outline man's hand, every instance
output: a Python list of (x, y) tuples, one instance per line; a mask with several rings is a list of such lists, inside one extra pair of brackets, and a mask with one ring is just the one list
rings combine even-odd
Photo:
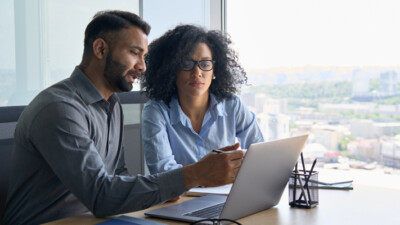
[(189, 189), (196, 186), (205, 186), (209, 187), (218, 186), (224, 185), (232, 183), (235, 179), (238, 171), (241, 165), (245, 152), (241, 150), (234, 150), (239, 147), (239, 143), (236, 143), (235, 145), (222, 148), (225, 152), (221, 153), (217, 153), (211, 152), (196, 163), (183, 167), (184, 176), (186, 188)]
[(181, 200), (181, 196), (179, 196), (168, 200), (167, 202), (175, 202), (179, 200), (180, 198)]

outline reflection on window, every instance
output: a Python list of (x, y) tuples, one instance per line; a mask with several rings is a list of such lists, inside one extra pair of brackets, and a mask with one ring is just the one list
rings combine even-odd
[[(243, 87), (241, 98), (256, 115), (260, 126), (266, 138), (270, 140), (306, 133), (311, 134), (303, 152), (309, 162), (318, 157), (320, 167), (338, 169), (344, 174), (350, 171), (361, 182), (368, 182), (368, 176), (361, 175), (367, 172), (377, 174), (390, 182), (388, 177), (400, 175), (400, 91), (399, 87), (400, 69), (400, 12), (397, 1), (383, 0), (363, 1), (359, 0), (353, 1), (340, 0), (334, 1), (290, 1), (251, 1), (228, 1), (227, 6), (227, 31), (232, 37), (236, 49), (249, 78), (249, 86)], [(393, 185), (399, 187), (399, 183)]]

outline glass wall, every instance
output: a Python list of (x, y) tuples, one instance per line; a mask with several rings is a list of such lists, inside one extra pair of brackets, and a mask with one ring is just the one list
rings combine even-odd
[[(197, 24), (212, 29), (222, 29), (222, 0), (193, 0), (189, 1), (183, 0), (160, 1), (152, 0), (141, 1), (137, 0), (87, 0), (83, 1), (73, 0), (69, 1), (57, 0), (1, 0), (0, 5), (0, 48), (3, 53), (0, 57), (0, 106), (27, 105), (37, 93), (47, 87), (69, 76), (75, 66), (80, 63), (83, 50), (84, 29), (95, 13), (101, 10), (117, 9), (126, 10), (139, 14), (153, 27), (149, 37), (150, 41), (177, 25), (183, 23)], [(133, 90), (139, 90), (140, 86), (136, 83)]]
[(0, 49), (2, 50), (2, 54), (0, 54), (0, 107), (8, 104), (9, 99), (16, 88), (16, 77), (15, 48), (15, 30), (14, 9), (13, 0), (5, 0), (0, 2)]
[[(74, 67), (80, 63), (83, 51), (84, 29), (93, 16), (98, 11), (108, 9), (123, 9), (139, 14), (139, 0), (120, 0), (116, 1), (98, 0), (89, 0), (83, 1), (73, 0), (69, 1), (55, 0), (1, 0), (0, 5), (0, 48), (4, 52), (0, 57), (0, 106), (25, 105), (41, 90), (65, 78), (69, 77)], [(139, 84), (134, 89), (139, 90)]]

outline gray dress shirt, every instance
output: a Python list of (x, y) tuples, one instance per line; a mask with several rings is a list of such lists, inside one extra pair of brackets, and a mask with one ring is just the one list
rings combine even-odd
[(107, 102), (96, 88), (77, 66), (69, 78), (56, 84), (40, 93), (27, 107), (19, 119), (15, 133), (15, 145), (11, 165), (11, 170), (6, 207), (3, 218), (3, 224), (36, 224), (82, 213), (90, 210), (95, 216), (100, 217), (140, 210), (182, 194), (185, 190), (182, 168), (150, 176), (132, 176), (128, 174), (125, 165), (123, 142), (123, 118), (122, 111), (118, 98), (114, 93)]

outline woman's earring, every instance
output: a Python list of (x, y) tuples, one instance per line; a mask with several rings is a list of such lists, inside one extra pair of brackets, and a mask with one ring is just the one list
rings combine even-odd
[(215, 74), (212, 79), (215, 80), (216, 79)]

